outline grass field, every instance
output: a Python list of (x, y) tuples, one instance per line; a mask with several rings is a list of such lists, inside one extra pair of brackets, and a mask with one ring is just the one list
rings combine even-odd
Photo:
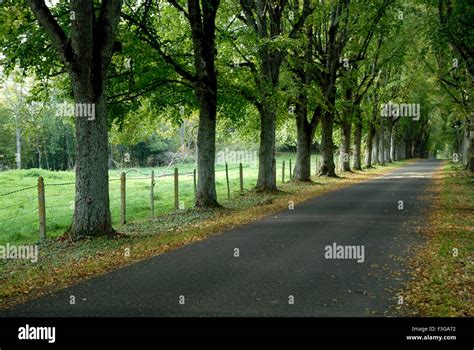
[[(51, 237), (60, 236), (71, 223), (74, 205), (74, 188), (75, 174), (71, 171), (49, 171), (41, 169), (30, 169), (28, 170), (13, 170), (0, 173), (0, 245), (6, 243), (15, 244), (30, 243), (38, 241), (38, 202), (36, 185), (39, 175), (44, 178), (45, 187), (47, 235)], [(111, 170), (109, 174), (110, 180), (110, 191), (111, 211), (113, 223), (117, 228), (120, 218), (120, 172), (127, 171), (127, 193), (126, 197), (127, 209), (127, 221), (145, 218), (151, 216), (150, 205), (150, 176), (152, 168)], [(193, 170), (196, 166), (190, 162), (169, 167), (154, 168), (155, 176), (162, 175), (172, 175), (175, 167), (179, 168), (179, 199), (186, 209), (192, 207), (194, 202)], [(156, 181), (154, 196), (155, 215), (161, 215), (174, 210), (174, 183), (173, 176), (160, 176)], [(225, 168), (225, 164), (216, 164), (216, 183), (219, 201), (224, 204), (228, 201)], [(244, 182), (244, 189), (248, 190), (256, 185), (258, 170), (258, 164), (243, 164)], [(282, 162), (286, 163), (285, 179), (289, 180), (289, 164), (290, 158), (294, 162), (296, 158), (295, 154), (286, 153), (277, 155), (277, 182), (282, 183)], [(238, 163), (229, 164), (229, 178), (231, 194), (231, 198), (239, 195), (239, 168)], [(320, 158), (313, 154), (312, 161), (312, 173), (316, 172), (315, 161)]]

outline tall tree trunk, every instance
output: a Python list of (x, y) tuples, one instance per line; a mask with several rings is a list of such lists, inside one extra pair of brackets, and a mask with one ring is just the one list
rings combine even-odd
[(405, 149), (405, 143), (402, 139), (399, 144), (397, 146), (398, 160), (404, 160), (405, 158), (405, 153), (404, 155)]
[(406, 159), (408, 159), (412, 158), (412, 142), (411, 138), (409, 138), (406, 140), (405, 147), (405, 153)]
[(38, 168), (41, 169), (42, 169), (42, 158), (40, 146), (38, 146), (37, 145), (36, 150), (38, 154)]
[(341, 124), (341, 151), (342, 171), (351, 171), (350, 166), (350, 152), (351, 138), (351, 134), (352, 124), (350, 118), (344, 118)]
[(46, 165), (46, 169), (49, 170), (50, 170), (50, 163), (49, 165), (48, 151), (46, 145), (44, 148), (44, 153)]
[(295, 112), (295, 116), (297, 129), (297, 157), (294, 172), (293, 179), (299, 181), (310, 181), (311, 173), (311, 146), (314, 133), (316, 126), (311, 126), (307, 119), (307, 106), (298, 105)]
[(202, 10), (199, 0), (188, 0), (189, 19), (192, 33), (194, 56), (194, 63), (197, 79), (195, 83), (195, 92), (200, 104), (199, 126), (197, 140), (197, 149), (198, 181), (195, 206), (198, 207), (214, 207), (218, 206), (215, 182), (215, 149), (217, 105), (217, 75), (215, 67), (215, 57), (216, 53), (215, 42), (215, 20), (220, 1), (214, 0), (209, 2), (203, 1)]
[[(345, 105), (343, 108), (343, 114), (341, 124), (341, 135), (340, 158), (342, 171), (351, 171), (350, 166), (351, 143), (352, 121), (353, 116), (355, 112), (354, 99), (353, 92), (351, 87), (347, 87), (345, 90)], [(351, 84), (355, 84), (352, 81)]]
[(461, 156), (463, 166), (467, 169), (468, 169), (469, 159), (469, 152), (470, 142), (469, 138), (470, 134), (470, 122), (468, 117), (466, 117), (462, 123), (463, 127), (462, 146), (462, 158)]
[(356, 113), (357, 113), (356, 117), (354, 135), (354, 163), (353, 168), (356, 170), (362, 170), (361, 156), (362, 131), (362, 126), (361, 113), (359, 109), (358, 108)]
[(261, 64), (262, 62), (263, 97), (261, 105), (259, 109), (260, 119), (260, 135), (259, 158), (259, 168), (256, 189), (262, 192), (271, 192), (277, 190), (276, 180), (275, 155), (277, 102), (275, 99), (279, 83), (279, 79), (282, 54), (274, 49), (271, 49), (266, 43), (261, 49), (259, 53)]
[[(114, 233), (111, 220), (109, 197), (108, 164), (107, 110), (103, 95), (99, 95), (95, 101), (95, 117), (93, 121), (79, 117), (75, 117), (76, 137), (76, 191), (73, 223), (70, 232), (77, 238), (94, 235), (110, 235)], [(93, 87), (89, 85), (89, 89), (85, 91), (79, 88), (74, 88), (75, 103), (84, 103), (84, 101), (94, 101), (92, 98), (85, 98)]]
[[(308, 108), (307, 89), (311, 83), (310, 77), (305, 68), (295, 74), (295, 77), (300, 84), (300, 93), (299, 98), (296, 104), (295, 117), (297, 132), (297, 157), (294, 172), (294, 180), (299, 181), (311, 181), (311, 147), (315, 131), (319, 122), (321, 108), (316, 108), (310, 122), (308, 120)], [(305, 67), (310, 67), (313, 62), (313, 58), (312, 54), (313, 48), (313, 33), (312, 26), (308, 26), (306, 32), (307, 46), (305, 50)]]
[(272, 103), (264, 103), (260, 111), (260, 135), (259, 158), (259, 168), (256, 189), (259, 191), (277, 191), (275, 173), (275, 164), (274, 160), (275, 156), (275, 132), (276, 110)]
[(16, 161), (17, 169), (21, 169), (22, 166), (21, 161), (21, 131), (19, 125), (19, 116), (17, 113), (16, 118)]
[[(261, 67), (259, 79), (260, 79), (259, 87), (262, 91), (262, 97), (259, 109), (260, 119), (260, 137), (259, 160), (259, 168), (256, 189), (264, 192), (268, 191), (271, 192), (277, 190), (276, 180), (275, 149), (276, 120), (277, 110), (277, 102), (275, 98), (278, 90), (280, 74), (280, 69), (283, 57), (283, 54), (280, 49), (272, 46), (267, 42), (260, 42), (258, 54)], [(256, 6), (257, 30), (256, 33), (259, 38), (263, 40), (272, 38), (282, 33), (282, 13), (278, 11), (274, 11), (279, 7), (274, 3), (258, 0), (255, 2)], [(273, 7), (275, 8), (267, 8), (267, 6)]]
[(335, 177), (337, 176), (335, 172), (334, 154), (333, 131), (334, 117), (333, 113), (326, 111), (321, 121), (322, 132), (321, 139), (321, 146), (322, 164), (320, 170), (320, 175), (325, 175), (331, 177)]
[(379, 158), (378, 160), (379, 164), (384, 165), (385, 165), (385, 130), (384, 121), (382, 118), (381, 123), (380, 133), (379, 140), (380, 147), (379, 150)]
[(395, 124), (392, 124), (390, 128), (390, 156), (389, 160), (391, 164), (397, 160), (396, 157), (397, 153), (396, 152), (396, 128)]
[(375, 131), (374, 138), (374, 155), (373, 153), (374, 162), (379, 163), (380, 161), (379, 154), (380, 156), (380, 129), (376, 129)]
[(303, 130), (298, 134), (297, 145), (297, 157), (295, 166), (294, 171), (293, 179), (299, 181), (311, 181), (311, 141), (312, 137), (309, 130)]
[(338, 64), (342, 47), (338, 47), (337, 39), (336, 39), (339, 26), (339, 22), (338, 18), (349, 3), (348, 1), (338, 3), (332, 10), (331, 17), (331, 22), (328, 31), (326, 59), (326, 67), (321, 84), (324, 88), (325, 94), (327, 98), (327, 105), (321, 121), (322, 132), (321, 135), (321, 145), (322, 165), (320, 169), (320, 176), (337, 177), (335, 170), (333, 132), (335, 112), (335, 106), (337, 90), (336, 82), (337, 80)]
[(324, 175), (331, 177), (337, 177), (335, 172), (334, 153), (333, 131), (334, 123), (334, 110), (336, 98), (335, 72), (335, 70), (330, 78), (329, 76), (328, 78), (330, 82), (328, 85), (329, 95), (328, 94), (329, 109), (324, 112), (321, 122), (321, 148), (322, 164), (320, 170), (320, 176)]
[(469, 142), (468, 159), (467, 170), (472, 174), (474, 174), (474, 113), (471, 113), (469, 117)]
[(217, 199), (217, 195), (215, 183), (215, 147), (216, 125), (216, 109), (217, 107), (216, 92), (203, 87), (198, 95), (200, 98), (200, 107), (199, 126), (197, 140), (197, 144), (198, 154), (197, 158), (198, 170), (198, 181), (196, 197), (196, 207), (214, 207), (219, 206)]
[(389, 158), (388, 160), (390, 163), (395, 162), (395, 125), (394, 123), (390, 123), (389, 128), (390, 147), (389, 150)]
[(367, 137), (367, 149), (366, 160), (367, 158), (366, 164), (367, 168), (371, 168), (373, 167), (372, 163), (373, 145), (375, 129), (374, 125), (371, 122), (369, 125)]

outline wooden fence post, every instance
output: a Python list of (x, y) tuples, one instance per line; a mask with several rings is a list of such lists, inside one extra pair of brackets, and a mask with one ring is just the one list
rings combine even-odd
[(228, 164), (226, 161), (225, 165), (226, 177), (227, 189), (228, 199), (230, 199), (230, 188), (229, 177), (228, 168)]
[(46, 221), (45, 200), (44, 181), (43, 177), (40, 176), (38, 179), (38, 202), (39, 224), (39, 235), (41, 240), (44, 240), (46, 237)]
[(154, 204), (154, 188), (155, 184), (154, 177), (154, 170), (152, 170), (151, 173), (151, 182), (150, 199), (151, 217), (153, 218), (155, 217)]
[(179, 210), (179, 176), (178, 169), (177, 166), (174, 170), (174, 194), (175, 210)]
[(285, 160), (283, 160), (282, 169), (282, 183), (286, 182), (285, 181)]
[(240, 193), (243, 194), (244, 192), (243, 175), (243, 167), (242, 163), (239, 163), (239, 170), (240, 186)]
[(193, 172), (193, 176), (194, 192), (195, 199), (196, 201), (197, 189), (197, 178), (196, 169), (194, 169)]
[(275, 181), (275, 185), (277, 181), (276, 174), (277, 174), (276, 167), (276, 158), (273, 158), (272, 163), (273, 174), (272, 174)]
[(120, 190), (121, 188), (121, 204), (120, 217), (120, 221), (121, 225), (125, 225), (126, 223), (126, 173), (122, 172), (120, 177), (121, 185)]
[(291, 157), (289, 160), (289, 170), (290, 182), (292, 179), (292, 166)]

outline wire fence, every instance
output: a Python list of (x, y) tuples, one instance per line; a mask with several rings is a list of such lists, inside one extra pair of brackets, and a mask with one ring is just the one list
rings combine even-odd
[[(113, 225), (123, 225), (132, 220), (156, 217), (170, 212), (188, 209), (194, 207), (197, 182), (197, 170), (185, 166), (183, 169), (176, 168), (171, 172), (160, 169), (129, 169), (109, 178), (109, 197)], [(71, 181), (54, 183), (45, 180), (40, 176), (36, 185), (15, 189), (11, 188), (0, 195), (0, 244), (7, 242), (31, 242), (49, 236), (58, 236), (71, 224), (74, 211), (75, 183)], [(223, 203), (256, 186), (258, 171), (258, 164), (226, 164), (216, 166), (215, 176), (218, 201)], [(294, 163), (291, 159), (276, 161), (276, 174), (277, 184), (291, 180)], [(312, 163), (314, 167), (312, 172), (318, 172), (321, 162), (319, 156), (314, 156)]]

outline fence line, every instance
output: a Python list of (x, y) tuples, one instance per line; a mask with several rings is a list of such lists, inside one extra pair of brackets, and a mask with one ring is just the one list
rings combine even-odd
[[(133, 169), (122, 172), (119, 177), (109, 177), (109, 183), (120, 181), (119, 186), (109, 186), (110, 211), (118, 219), (121, 225), (127, 224), (127, 216), (144, 217), (155, 218), (157, 211), (161, 214), (173, 209), (177, 211), (184, 209), (184, 205), (196, 201), (198, 170), (180, 172), (176, 167), (172, 173), (155, 174), (153, 168), (149, 174)], [(50, 230), (54, 230), (69, 224), (74, 210), (74, 188), (65, 195), (64, 191), (49, 193), (48, 188), (54, 188), (75, 185), (75, 182), (48, 183), (40, 176), (36, 185), (26, 187), (13, 191), (0, 194), (0, 198), (26, 191), (36, 189), (36, 196), (29, 196), (26, 200), (0, 207), (0, 210), (21, 206), (29, 203), (35, 205), (25, 212), (18, 210), (12, 217), (4, 218), (0, 217), (0, 227), (1, 233), (10, 233), (16, 230), (22, 233), (38, 232), (39, 239), (44, 239)], [(252, 185), (256, 182), (255, 167), (251, 165), (245, 165), (241, 163), (232, 167), (226, 162), (221, 169), (214, 170), (216, 174), (221, 174), (216, 179), (227, 200), (231, 199), (232, 195), (242, 195), (245, 190), (245, 184), (248, 183)], [(281, 182), (285, 182), (286, 165), (291, 179), (293, 175), (292, 158), (275, 163), (275, 171), (281, 171)], [(27, 215), (31, 215), (36, 211), (37, 219), (31, 221), (21, 220), (16, 224), (14, 220)], [(319, 157), (315, 157), (315, 173), (319, 171), (321, 164)], [(251, 177), (244, 177), (246, 168), (253, 172)], [(128, 176), (132, 171), (146, 176)], [(170, 177), (170, 181), (162, 182), (158, 180)], [(63, 215), (59, 208), (68, 208)], [(148, 180), (141, 185), (134, 182)], [(148, 208), (148, 214), (141, 208)], [(11, 225), (3, 226), (7, 221)], [(132, 209), (129, 213), (127, 206)], [(53, 197), (55, 202), (50, 202)], [(62, 202), (58, 197), (63, 198)]]
[(32, 189), (37, 187), (37, 185), (33, 185), (35, 186), (31, 186), (24, 188), (20, 189), (5, 193), (1, 194), (0, 193), (0, 197), (1, 197), (9, 195), (20, 192), (27, 190)]

